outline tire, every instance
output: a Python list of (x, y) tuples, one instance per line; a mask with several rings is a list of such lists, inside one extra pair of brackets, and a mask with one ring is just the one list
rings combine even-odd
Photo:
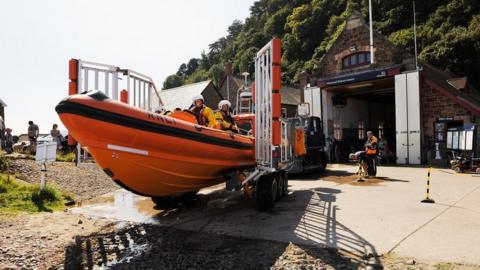
[(318, 171), (323, 174), (324, 173), (325, 173), (327, 165), (327, 157), (325, 152), (322, 152), (321, 155), (321, 160), (320, 158), (321, 165)]
[(458, 167), (455, 167), (455, 172), (458, 173), (463, 173), (463, 171), (460, 167), (456, 166)]
[(277, 192), (276, 199), (277, 201), (281, 199), (283, 197), (284, 189), (284, 180), (283, 182), (284, 176), (283, 178), (282, 172), (279, 172), (275, 174), (275, 180), (277, 183)]
[(256, 186), (256, 198), (257, 208), (262, 210), (265, 209), (269, 209), (273, 207), (276, 201), (277, 197), (277, 191), (278, 189), (275, 174), (270, 174), (262, 176), (258, 180)]

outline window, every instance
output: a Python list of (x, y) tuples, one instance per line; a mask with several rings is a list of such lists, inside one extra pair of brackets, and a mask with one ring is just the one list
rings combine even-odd
[(358, 55), (358, 64), (360, 65), (365, 63), (365, 54), (362, 54)]
[(337, 140), (342, 140), (342, 129), (340, 123), (339, 123), (336, 121), (334, 121), (334, 138)]
[(343, 68), (351, 68), (370, 64), (370, 52), (358, 52), (349, 55), (343, 58), (342, 61)]
[(358, 139), (360, 140), (364, 140), (365, 138), (365, 126), (364, 121), (358, 121)]

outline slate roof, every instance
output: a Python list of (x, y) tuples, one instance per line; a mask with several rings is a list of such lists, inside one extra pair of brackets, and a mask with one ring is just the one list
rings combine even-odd
[(159, 92), (161, 98), (164, 104), (165, 109), (171, 111), (176, 108), (187, 109), (192, 105), (192, 98), (197, 95), (201, 94), (208, 86), (212, 82), (210, 80), (200, 82), (186, 85), (184, 85), (179, 87), (163, 90)]
[(470, 86), (468, 91), (459, 90), (450, 83), (448, 82), (455, 77), (430, 65), (423, 61), (419, 62), (422, 67), (422, 71), (421, 71), (424, 81), (431, 87), (436, 90), (440, 92), (447, 97), (473, 113), (477, 116), (480, 116), (480, 96), (479, 91)]

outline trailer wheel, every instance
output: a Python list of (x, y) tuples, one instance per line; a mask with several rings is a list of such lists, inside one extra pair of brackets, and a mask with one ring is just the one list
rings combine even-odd
[(276, 199), (277, 201), (281, 199), (283, 197), (284, 189), (284, 178), (282, 172), (279, 172), (275, 174), (275, 179), (277, 183), (277, 192)]
[(277, 190), (278, 188), (276, 179), (275, 174), (269, 174), (260, 177), (257, 182), (256, 193), (256, 197), (257, 207), (260, 209), (268, 209), (273, 207), (276, 201), (277, 197)]
[(321, 164), (320, 169), (319, 167), (319, 172), (322, 173), (324, 173), (326, 171), (327, 163), (327, 158), (326, 153), (322, 151), (320, 160)]

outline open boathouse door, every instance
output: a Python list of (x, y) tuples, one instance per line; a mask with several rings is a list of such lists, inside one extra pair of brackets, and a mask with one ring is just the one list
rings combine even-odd
[(395, 107), (396, 129), (397, 160), (397, 164), (421, 164), (421, 140), (420, 103), (420, 95), (419, 91), (420, 87), (419, 76), (419, 71), (411, 72), (395, 75)]

